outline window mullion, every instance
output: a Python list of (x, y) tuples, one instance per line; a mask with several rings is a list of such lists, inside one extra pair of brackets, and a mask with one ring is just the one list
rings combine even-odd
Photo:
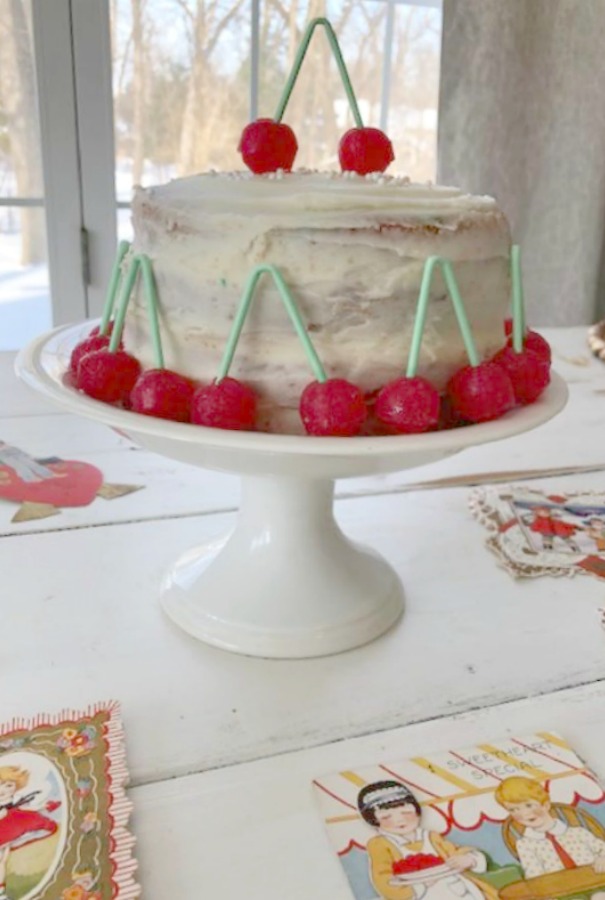
[(87, 291), (88, 315), (101, 314), (107, 282), (115, 255), (117, 236), (115, 179), (115, 146), (114, 141), (110, 15), (108, 0), (72, 0), (72, 9), (77, 118), (82, 194), (83, 223), (88, 239), (89, 267), (89, 282)]
[(391, 82), (393, 47), (395, 19), (395, 0), (388, 0), (388, 5), (385, 26), (382, 78), (380, 121), (380, 128), (387, 133), (388, 128)]
[(86, 290), (82, 275), (81, 236), (82, 219), (81, 210), (81, 193), (77, 144), (77, 122), (71, 30), (70, 0), (53, 0), (52, 3), (32, 2), (32, 19), (45, 197), (49, 269), (54, 323), (61, 324), (82, 318), (86, 313)]
[(259, 94), (260, 41), (260, 0), (252, 0), (251, 7), (251, 44), (250, 67), (250, 121), (256, 120), (258, 116)]

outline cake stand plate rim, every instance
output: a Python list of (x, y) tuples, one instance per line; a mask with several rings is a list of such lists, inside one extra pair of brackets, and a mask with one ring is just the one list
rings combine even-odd
[(63, 382), (62, 378), (72, 347), (85, 337), (99, 320), (89, 320), (78, 324), (62, 325), (40, 335), (19, 352), (15, 362), (15, 373), (27, 385), (72, 413), (96, 420), (126, 433), (151, 435), (166, 439), (215, 448), (240, 449), (252, 453), (278, 453), (325, 457), (361, 457), (369, 455), (403, 456), (420, 453), (424, 450), (451, 452), (517, 435), (545, 423), (563, 409), (568, 399), (567, 385), (561, 376), (552, 371), (551, 383), (542, 396), (532, 405), (518, 408), (497, 420), (443, 431), (412, 435), (344, 438), (328, 438), (255, 432), (243, 432), (209, 428), (148, 417), (102, 403), (86, 396)]

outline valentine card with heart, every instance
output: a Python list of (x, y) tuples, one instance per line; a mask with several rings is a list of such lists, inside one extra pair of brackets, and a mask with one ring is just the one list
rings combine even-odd
[(94, 466), (83, 462), (52, 457), (44, 459), (35, 459), (19, 448), (0, 441), (0, 498), (19, 503), (25, 502), (51, 505), (57, 507), (77, 507), (89, 505), (95, 498), (103, 482), (103, 474)]

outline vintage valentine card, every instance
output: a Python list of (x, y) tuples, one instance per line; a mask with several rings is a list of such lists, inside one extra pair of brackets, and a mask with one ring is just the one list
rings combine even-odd
[(605, 794), (594, 775), (560, 736), (547, 732), (480, 745), (465, 749), (395, 761), (324, 776), (314, 781), (314, 789), (329, 840), (342, 865), (355, 900), (460, 900), (544, 900), (558, 898), (605, 899)]
[(104, 476), (98, 468), (86, 462), (62, 459), (58, 457), (34, 458), (24, 450), (0, 440), (0, 499), (20, 504), (20, 508), (12, 518), (12, 522), (23, 522), (55, 515), (63, 508), (89, 506), (97, 496), (109, 501), (141, 489), (142, 485), (111, 484), (104, 481)]
[(490, 488), (476, 490), (471, 496), (470, 507), (477, 518), (487, 529), (490, 534), (486, 544), (497, 556), (502, 566), (517, 577), (535, 577), (541, 575), (571, 575), (581, 571), (601, 578), (605, 577), (605, 497), (602, 493), (550, 494), (524, 487)]
[(131, 855), (134, 842), (127, 829), (130, 805), (123, 791), (127, 776), (122, 727), (117, 703), (93, 707), (83, 714), (67, 712), (53, 718), (40, 715), (32, 722), (15, 721), (0, 728), (0, 900), (129, 900), (140, 896), (140, 890), (134, 879), (136, 864)]

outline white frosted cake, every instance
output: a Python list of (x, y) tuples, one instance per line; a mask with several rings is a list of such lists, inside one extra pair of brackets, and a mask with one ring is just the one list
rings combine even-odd
[[(329, 377), (344, 377), (369, 393), (404, 373), (424, 266), (428, 256), (441, 255), (453, 264), (479, 353), (485, 359), (503, 345), (503, 323), (510, 299), (510, 236), (507, 221), (492, 197), (468, 196), (456, 188), (411, 184), (408, 180), (384, 175), (363, 175), (302, 172), (288, 174), (210, 173), (176, 180), (164, 186), (136, 190), (133, 206), (134, 241), (132, 252), (150, 256), (157, 283), (166, 366), (205, 383), (215, 378), (245, 282), (254, 267), (264, 262), (279, 267), (297, 302), (308, 331)], [(259, 394), (259, 429), (302, 433), (298, 405), (303, 388), (314, 378), (299, 340), (270, 278), (262, 280), (241, 338), (230, 374), (252, 385)], [(454, 312), (440, 273), (435, 273), (419, 370), (439, 388), (467, 361)], [(143, 292), (139, 289), (131, 302), (126, 322), (125, 346), (146, 368), (155, 365)]]

